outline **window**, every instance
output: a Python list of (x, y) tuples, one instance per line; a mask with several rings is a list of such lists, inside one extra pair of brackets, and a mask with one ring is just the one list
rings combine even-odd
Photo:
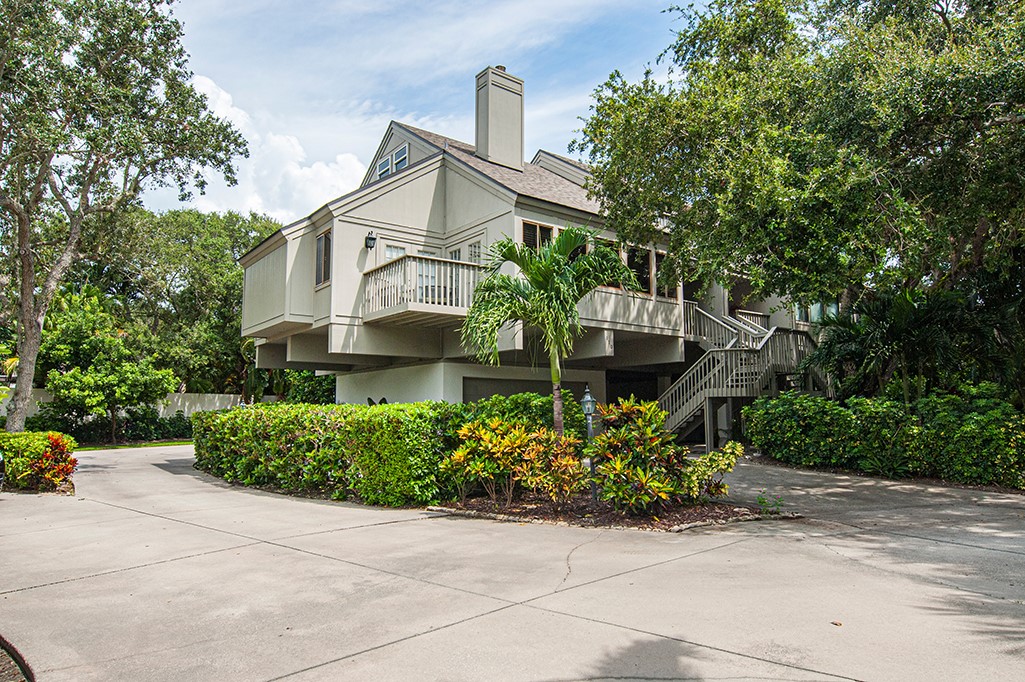
[(400, 171), (408, 165), (408, 145), (403, 145), (393, 152), (392, 157), (392, 169), (396, 172)]
[(387, 157), (380, 160), (377, 166), (377, 175), (379, 179), (385, 177), (391, 173), (391, 157)]
[(637, 282), (640, 286), (640, 291), (650, 295), (652, 291), (651, 272), (651, 252), (647, 249), (635, 247), (630, 247), (627, 251), (627, 266), (634, 272)]
[(328, 231), (318, 236), (316, 242), (316, 256), (315, 279), (315, 285), (320, 285), (329, 282), (330, 278), (331, 256), (331, 233)]
[(541, 245), (549, 243), (552, 238), (554, 228), (540, 224), (524, 221), (522, 225), (522, 239), (523, 243), (526, 247), (536, 249)]
[(468, 247), (468, 261), (479, 265), (482, 261), (482, 244), (480, 240), (469, 244)]
[(666, 257), (665, 253), (656, 252), (655, 257), (655, 278), (658, 296), (675, 300), (678, 298), (679, 287), (675, 284), (660, 285), (658, 282)]
[(450, 260), (459, 261), (461, 260), (461, 249), (457, 248), (458, 249), (453, 249), (448, 252), (448, 257)]
[(406, 253), (405, 247), (390, 245), (386, 245), (385, 250), (385, 260), (390, 261), (404, 256)]

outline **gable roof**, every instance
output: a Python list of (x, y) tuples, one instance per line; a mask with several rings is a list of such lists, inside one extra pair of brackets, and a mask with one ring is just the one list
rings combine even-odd
[(457, 140), (401, 123), (395, 122), (396, 125), (443, 151), (507, 189), (520, 195), (583, 211), (597, 215), (599, 211), (599, 203), (587, 197), (587, 192), (577, 184), (533, 163), (524, 164), (522, 171), (516, 170), (487, 161), (476, 156), (474, 146)]

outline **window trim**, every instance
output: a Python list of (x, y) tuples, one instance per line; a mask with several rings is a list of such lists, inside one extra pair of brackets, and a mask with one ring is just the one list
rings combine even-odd
[(379, 160), (377, 166), (377, 178), (380, 179), (386, 177), (392, 173), (392, 160), (390, 155)]

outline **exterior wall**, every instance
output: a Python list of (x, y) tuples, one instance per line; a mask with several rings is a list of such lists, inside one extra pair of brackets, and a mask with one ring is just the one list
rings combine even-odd
[(286, 311), (285, 306), (287, 287), (287, 243), (283, 243), (265, 256), (245, 268), (242, 321), (243, 334), (248, 330), (265, 326), (284, 319)]
[[(473, 364), (450, 362), (437, 362), (427, 364), (336, 375), (336, 401), (342, 403), (365, 404), (368, 397), (376, 401), (383, 397), (390, 403), (414, 402), (425, 400), (444, 400), (450, 402), (462, 402), (463, 377), (492, 379), (498, 381), (505, 379), (530, 380), (550, 383), (550, 374), (547, 367), (491, 367)], [(605, 401), (605, 375), (604, 371), (584, 370), (565, 370), (563, 378), (564, 383), (589, 383), (593, 395), (599, 400)]]

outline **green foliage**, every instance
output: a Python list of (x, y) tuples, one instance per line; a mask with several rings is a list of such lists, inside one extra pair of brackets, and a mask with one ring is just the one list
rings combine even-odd
[(673, 63), (668, 83), (649, 74), (635, 85), (616, 73), (594, 93), (596, 101), (576, 148), (589, 153), (593, 169), (592, 189), (621, 238), (641, 244), (656, 240), (668, 229), (671, 251), (667, 265), (703, 281), (750, 278), (757, 295), (782, 294), (801, 300), (825, 300), (851, 287), (919, 284), (948, 289), (980, 269), (1001, 270), (1024, 244), (1020, 223), (1025, 200), (1025, 118), (1025, 5), (1018, 1), (913, 3), (881, 1), (715, 0), (681, 10), (682, 28), (664, 56)]
[(997, 396), (998, 388), (990, 383), (976, 387), (964, 386), (959, 394), (936, 393), (923, 397), (908, 410), (902, 403), (879, 398), (858, 398), (850, 400), (846, 408), (825, 398), (788, 393), (776, 398), (762, 398), (744, 410), (748, 438), (768, 456), (793, 464), (854, 469), (893, 478), (913, 476), (935, 477), (958, 483), (999, 485), (1025, 489), (1025, 415)]
[(228, 480), (250, 485), (273, 485), (289, 491), (318, 491), (342, 498), (352, 494), (367, 503), (394, 506), (434, 503), (447, 496), (451, 483), (440, 472), (439, 463), (457, 445), (449, 427), (455, 410), (446, 403), (420, 403), (409, 405), (386, 405), (378, 406), (279, 404), (246, 406), (224, 411), (197, 413), (192, 418), (197, 467)]
[(789, 391), (776, 398), (759, 398), (753, 405), (744, 408), (745, 428), (746, 435), (754, 445), (770, 456), (786, 463), (804, 466), (852, 467), (854, 463), (848, 445), (854, 426), (853, 416), (836, 402), (823, 398)]
[(25, 418), (43, 322), (52, 297), (76, 261), (116, 235), (107, 230), (102, 218), (127, 209), (146, 186), (167, 185), (177, 187), (183, 200), (190, 196), (189, 187), (205, 188), (209, 171), (221, 173), (229, 183), (234, 182), (233, 156), (246, 153), (246, 141), (231, 124), (208, 111), (206, 97), (196, 90), (182, 43), (182, 26), (168, 8), (172, 0), (40, 0), (36, 2), (3, 2), (0, 6), (0, 55), (0, 121), (0, 246), (5, 264), (17, 259), (19, 379), (8, 429), (21, 430)]
[[(553, 387), (553, 424), (556, 431), (563, 434), (563, 401), (560, 391), (562, 371), (561, 363), (572, 351), (574, 339), (582, 333), (577, 304), (598, 287), (611, 280), (621, 281), (629, 285), (636, 285), (635, 277), (616, 252), (604, 246), (593, 244), (593, 234), (579, 227), (569, 227), (560, 231), (555, 238), (535, 249), (506, 238), (495, 242), (490, 249), (491, 262), (486, 275), (476, 286), (472, 302), (460, 331), (462, 342), (483, 363), (497, 365), (499, 361), (498, 345), (499, 333), (519, 321), (539, 331), (543, 348), (548, 357)], [(512, 263), (520, 273), (516, 276), (502, 273), (505, 263)]]
[[(495, 418), (520, 423), (532, 429), (540, 427), (554, 428), (553, 419), (553, 396), (533, 393), (522, 393), (509, 396), (495, 395), (464, 406), (461, 415), (464, 422), (475, 421), (487, 422)], [(562, 392), (564, 400), (563, 409), (564, 433), (579, 440), (586, 436), (586, 422), (581, 406), (575, 399), (571, 391), (566, 390)]]
[(58, 432), (26, 432), (12, 433), (0, 432), (0, 450), (3, 454), (7, 470), (6, 485), (23, 490), (48, 491), (57, 490), (70, 483), (78, 462), (72, 455), (77, 443), (71, 438)]
[(666, 413), (654, 402), (639, 402), (631, 398), (619, 400), (618, 404), (599, 405), (598, 412), (604, 431), (591, 441), (584, 452), (596, 462), (596, 480), (601, 489), (601, 498), (612, 503), (616, 508), (637, 513), (650, 513), (674, 503), (694, 502), (704, 497), (714, 497), (726, 494), (727, 490), (720, 477), (732, 469), (742, 449), (736, 444), (728, 444), (722, 451), (709, 453), (696, 459), (689, 458), (687, 449), (674, 444), (674, 434), (663, 429)]
[(59, 301), (61, 305), (51, 315), (51, 325), (45, 331), (41, 347), (39, 369), (47, 369), (46, 386), (53, 400), (45, 406), (44, 416), (65, 421), (75, 430), (92, 418), (105, 417), (109, 421), (109, 440), (114, 441), (118, 434), (118, 422), (121, 411), (127, 408), (150, 405), (165, 398), (175, 387), (177, 382), (171, 370), (157, 369), (153, 358), (141, 356), (136, 341), (117, 328), (113, 316), (102, 308), (102, 296), (82, 294), (65, 294)]
[(285, 373), (288, 384), (286, 396), (287, 401), (293, 403), (320, 404), (335, 404), (335, 375), (316, 376), (315, 371), (303, 370), (286, 370)]
[(520, 424), (495, 418), (486, 423), (474, 421), (463, 426), (458, 433), (462, 443), (451, 455), (442, 462), (442, 471), (451, 473), (457, 482), (461, 500), (465, 500), (469, 485), (481, 485), (494, 505), (508, 506), (512, 503), (516, 484), (515, 473), (520, 470), (531, 439), (526, 427)]

